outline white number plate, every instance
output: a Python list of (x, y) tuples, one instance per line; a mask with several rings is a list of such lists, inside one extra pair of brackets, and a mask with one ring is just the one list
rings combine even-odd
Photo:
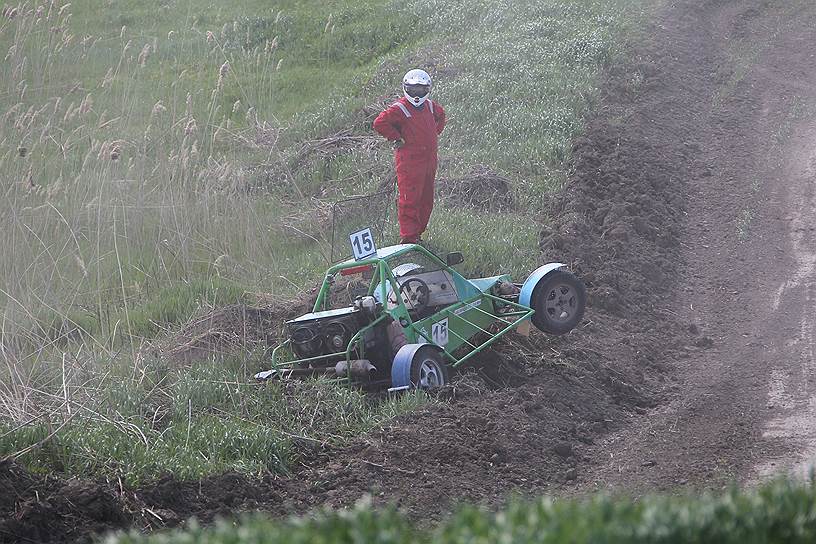
[(448, 326), (448, 317), (442, 320), (433, 324), (432, 327), (432, 336), (433, 342), (437, 345), (442, 346), (446, 346), (448, 343), (448, 337), (449, 333)]
[(366, 229), (350, 234), (350, 237), (353, 253), (355, 260), (362, 260), (375, 254), (377, 251), (372, 233), (370, 228), (366, 228)]

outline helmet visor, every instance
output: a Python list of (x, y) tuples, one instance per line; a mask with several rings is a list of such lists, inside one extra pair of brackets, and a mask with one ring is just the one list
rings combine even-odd
[(407, 84), (403, 86), (405, 91), (411, 98), (421, 98), (426, 96), (430, 91), (430, 85), (412, 84)]

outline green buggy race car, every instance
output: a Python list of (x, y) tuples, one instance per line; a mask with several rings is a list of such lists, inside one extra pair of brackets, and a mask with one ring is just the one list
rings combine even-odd
[(345, 379), (370, 387), (387, 387), (391, 390), (418, 388), (428, 389), (445, 385), (448, 381), (448, 368), (460, 366), (514, 329), (529, 329), (529, 323), (547, 333), (558, 335), (567, 333), (581, 322), (587, 293), (583, 283), (560, 263), (549, 263), (534, 271), (522, 284), (514, 283), (508, 275), (467, 280), (452, 267), (464, 261), (461, 253), (449, 253), (444, 260), (422, 245), (404, 244), (375, 249), (369, 233), (351, 242), (356, 258), (332, 266), (326, 273), (312, 311), (286, 323), (289, 338), (272, 350), (272, 369), (255, 375), (258, 380), (295, 376), (326, 375)]

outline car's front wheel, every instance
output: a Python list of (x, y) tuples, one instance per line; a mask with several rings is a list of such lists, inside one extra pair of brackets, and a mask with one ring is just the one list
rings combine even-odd
[(447, 367), (437, 349), (430, 345), (407, 344), (400, 349), (395, 358), (392, 367), (392, 388), (403, 388), (429, 390), (444, 386), (448, 383), (448, 376)]

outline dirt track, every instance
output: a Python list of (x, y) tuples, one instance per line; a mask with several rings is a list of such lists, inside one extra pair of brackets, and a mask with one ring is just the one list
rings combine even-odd
[[(687, 215), (682, 223), (681, 268), (672, 312), (699, 337), (695, 348), (679, 355), (674, 363), (677, 388), (669, 403), (596, 444), (592, 456), (602, 462), (589, 473), (586, 484), (643, 492), (688, 485), (718, 487), (735, 479), (749, 484), (782, 470), (802, 471), (816, 447), (814, 392), (814, 259), (816, 126), (813, 116), (816, 105), (816, 58), (808, 45), (816, 38), (816, 9), (801, 2), (781, 7), (775, 2), (707, 2), (689, 17), (663, 26), (675, 44), (677, 74), (695, 87), (702, 103), (686, 112), (695, 119), (694, 152), (703, 171), (685, 181)], [(651, 113), (655, 125), (661, 113)]]
[(68, 482), (31, 476), (12, 466), (0, 467), (0, 486), (13, 492), (0, 497), (0, 539), (74, 540), (103, 527), (175, 525), (191, 514), (207, 519), (239, 510), (257, 509), (283, 515), (323, 505), (344, 506), (371, 492), (376, 503), (395, 502), (414, 516), (439, 518), (462, 500), (497, 506), (511, 493), (581, 494), (600, 488), (636, 493), (685, 487), (718, 488), (735, 478), (750, 484), (781, 468), (799, 470), (816, 450), (814, 344), (816, 321), (816, 52), (816, 7), (804, 2), (688, 0), (667, 7), (634, 50), (629, 62), (610, 70), (601, 107), (575, 148), (575, 172), (562, 196), (552, 204), (557, 221), (542, 233), (542, 260), (567, 259), (588, 282), (592, 304), (583, 328), (563, 339), (536, 337), (526, 351), (544, 356), (514, 361), (512, 379), (502, 384), (485, 375), (463, 375), (451, 402), (415, 413), (341, 451), (304, 450), (305, 464), (290, 477), (254, 482), (234, 474), (190, 484), (170, 480), (132, 491), (107, 482)]

